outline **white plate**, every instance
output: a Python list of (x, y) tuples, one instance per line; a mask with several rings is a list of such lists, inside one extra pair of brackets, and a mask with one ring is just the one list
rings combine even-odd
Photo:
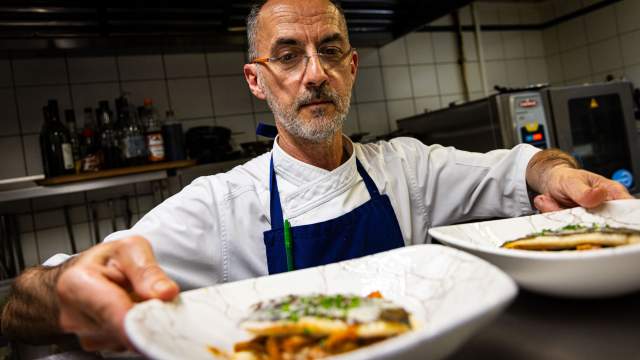
[(552, 295), (575, 297), (598, 297), (619, 295), (640, 289), (640, 245), (632, 245), (587, 251), (571, 251), (549, 252), (518, 250), (499, 248), (503, 243), (545, 229), (557, 229), (569, 224), (580, 224), (590, 226), (594, 223), (626, 228), (640, 229), (640, 200), (618, 200), (609, 202), (598, 208), (591, 210), (576, 208), (555, 212), (525, 217), (431, 228), (429, 234), (444, 243), (469, 252), (490, 261), (508, 273), (523, 287), (535, 291)]
[(358, 259), (288, 273), (225, 284), (181, 293), (174, 302), (169, 303), (153, 300), (138, 304), (126, 315), (125, 326), (127, 334), (138, 350), (152, 359), (197, 359), (210, 360), (215, 358), (207, 349), (208, 345), (230, 353), (236, 342), (247, 340), (252, 336), (238, 327), (239, 322), (250, 313), (250, 305), (259, 301), (289, 294), (336, 293), (365, 295), (377, 290), (385, 297), (405, 307), (420, 325), (418, 329), (389, 340), (336, 357), (342, 359), (402, 358), (407, 359), (439, 359), (449, 354), (475, 331), (493, 319), (516, 295), (517, 287), (511, 278), (489, 263), (461, 251), (438, 245), (421, 245), (398, 249)]

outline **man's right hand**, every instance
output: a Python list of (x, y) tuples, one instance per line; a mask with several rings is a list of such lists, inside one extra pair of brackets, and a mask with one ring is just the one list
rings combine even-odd
[(141, 237), (133, 237), (98, 245), (71, 259), (65, 264), (56, 284), (56, 291), (59, 302), (59, 326), (63, 332), (76, 334), (83, 348), (88, 351), (103, 350), (120, 350), (132, 347), (124, 331), (124, 317), (135, 301), (155, 298), (167, 301), (172, 299), (179, 293), (179, 288), (161, 269), (157, 264), (149, 242)]

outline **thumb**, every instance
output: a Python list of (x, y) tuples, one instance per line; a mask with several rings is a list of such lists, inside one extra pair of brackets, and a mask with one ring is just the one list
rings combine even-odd
[(167, 276), (163, 270), (158, 265), (149, 242), (145, 239), (141, 237), (134, 237), (122, 240), (124, 245), (118, 252), (115, 259), (131, 284), (136, 294), (144, 300), (148, 299), (155, 298), (167, 301), (172, 299), (179, 293), (179, 288), (177, 284)]

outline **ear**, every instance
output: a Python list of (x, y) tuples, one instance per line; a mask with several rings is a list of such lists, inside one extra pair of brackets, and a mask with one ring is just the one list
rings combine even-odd
[(353, 51), (350, 64), (350, 70), (353, 78), (355, 81), (355, 79), (357, 72), (359, 61), (359, 56), (356, 50), (353, 50)]
[(245, 64), (243, 68), (244, 75), (250, 89), (254, 96), (261, 100), (265, 100), (267, 98), (258, 83), (258, 75), (257, 64)]

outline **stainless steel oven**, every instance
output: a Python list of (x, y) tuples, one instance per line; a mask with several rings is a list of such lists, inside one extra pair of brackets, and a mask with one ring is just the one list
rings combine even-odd
[(456, 147), (463, 150), (484, 152), (499, 148), (509, 148), (521, 143), (527, 143), (542, 148), (557, 147), (573, 155), (584, 168), (621, 182), (632, 192), (640, 192), (640, 144), (634, 112), (631, 83), (622, 81), (576, 86), (552, 87), (496, 94), (485, 98), (399, 120), (398, 125), (401, 132), (418, 138), (426, 144), (439, 144)]

